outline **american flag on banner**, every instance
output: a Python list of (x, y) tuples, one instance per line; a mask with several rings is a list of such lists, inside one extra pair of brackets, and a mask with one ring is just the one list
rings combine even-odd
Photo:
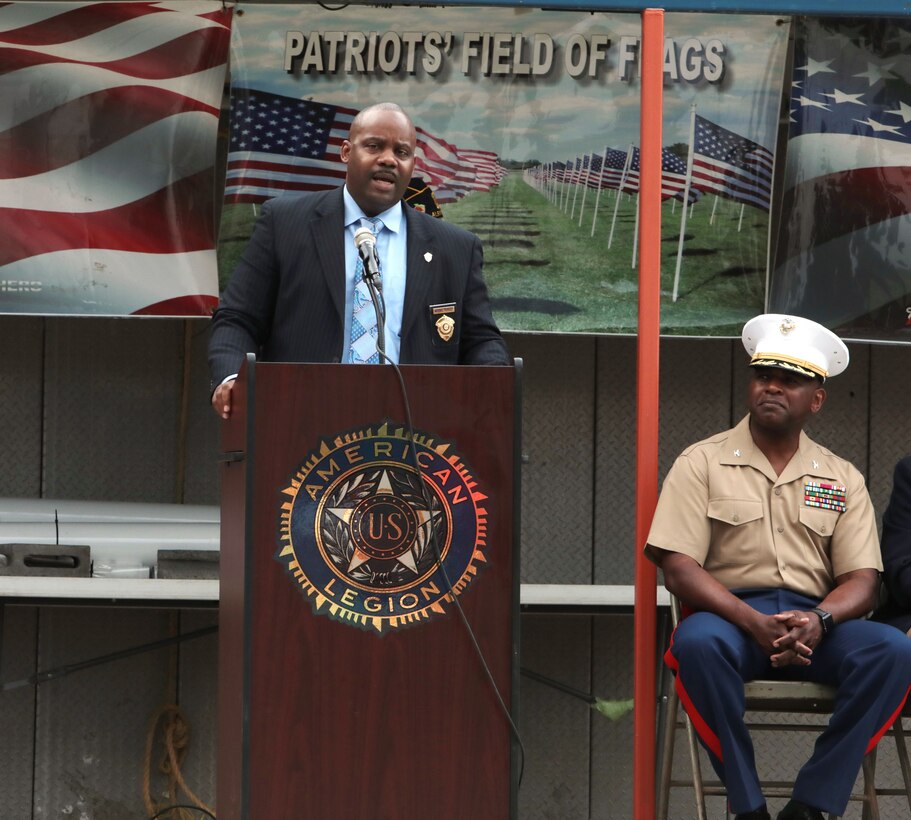
[[(586, 179), (587, 186), (594, 189), (605, 188), (615, 189), (619, 188), (627, 155), (626, 152), (608, 148), (604, 155), (598, 153), (592, 154), (588, 175)], [(607, 159), (607, 165), (605, 165), (605, 155)]]
[(458, 174), (455, 178), (449, 180), (435, 190), (435, 195), (439, 204), (450, 204), (457, 201), (469, 193), (468, 179), (473, 179), (473, 174), (467, 170), (463, 173)]
[[(634, 193), (638, 192), (639, 176), (639, 149), (633, 146), (628, 168), (626, 167), (628, 152), (608, 148), (604, 155), (596, 153), (566, 164), (561, 162), (551, 163), (547, 174), (548, 178), (562, 179), (562, 170), (567, 167), (574, 169), (568, 174), (570, 181), (578, 181), (593, 189), (604, 188), (618, 189), (623, 181), (625, 167), (627, 180), (623, 183), (625, 192)], [(686, 160), (673, 153), (668, 148), (662, 148), (662, 198), (666, 199), (674, 197), (682, 199), (686, 183)], [(696, 201), (701, 195), (699, 191), (690, 189), (690, 202)]]
[[(686, 183), (686, 161), (674, 154), (666, 148), (662, 148), (661, 199), (677, 198), (682, 199)], [(638, 147), (633, 146), (623, 190), (629, 193), (638, 193), (640, 178), (640, 152)], [(622, 163), (626, 157), (626, 152), (607, 152), (616, 155), (612, 158), (614, 163)], [(697, 191), (690, 190), (690, 202), (696, 201), (700, 195)], [(621, 172), (616, 179), (619, 186), (622, 173), (622, 164), (620, 164)]]
[(493, 152), (473, 149), (465, 149), (457, 148), (459, 167), (453, 176), (442, 181), (436, 192), (437, 199), (442, 203), (453, 202), (473, 192), (488, 192), (499, 183), (507, 171), (499, 165), (498, 155)]
[(490, 151), (458, 148), (458, 155), (463, 163), (468, 163), (475, 171), (475, 180), (471, 190), (482, 191), (486, 192), (497, 186), (507, 173), (506, 169), (500, 165), (498, 155)]
[[(686, 186), (686, 177), (687, 161), (666, 148), (662, 148), (662, 199), (676, 198), (682, 201)], [(701, 193), (698, 189), (691, 186), (689, 193), (689, 202), (693, 203), (701, 197)]]
[(340, 150), (358, 110), (278, 95), (253, 89), (237, 88), (232, 90), (229, 152), (226, 173), (225, 201), (229, 203), (260, 203), (285, 192), (315, 191), (338, 187), (344, 183), (346, 165), (341, 161)]
[(627, 154), (626, 150), (608, 149), (605, 154), (603, 180), (603, 187), (614, 189), (619, 189), (623, 178), (623, 171), (626, 166)]
[(457, 148), (449, 143), (431, 134), (421, 127), (416, 127), (415, 173), (426, 178), (433, 186), (442, 186), (455, 177), (463, 168), (464, 164)]
[(781, 228), (770, 289), (770, 309), (804, 314), (830, 326), (862, 336), (893, 338), (911, 332), (911, 92), (911, 21), (870, 18), (866, 20), (801, 20), (797, 30), (791, 100), (791, 119), (781, 212)]
[(693, 152), (693, 168), (691, 185), (704, 193), (714, 193), (723, 197), (758, 207), (768, 211), (770, 206), (774, 157), (773, 153), (759, 144), (714, 123), (697, 114), (695, 118), (695, 130)]
[(639, 153), (638, 147), (631, 146), (629, 150), (631, 152), (629, 159), (624, 181), (622, 183), (622, 191), (629, 193), (638, 193), (639, 189), (640, 174)]
[(589, 170), (591, 155), (585, 154), (581, 160), (581, 165), (578, 166), (575, 181), (577, 183), (586, 183), (589, 175)]
[(589, 169), (589, 173), (586, 180), (587, 187), (595, 189), (602, 187), (603, 167), (603, 156), (600, 154), (592, 154), (591, 161)]
[(231, 13), (218, 2), (187, 1), (179, 3), (115, 2), (80, 3), (58, 2), (0, 4), (0, 254), (0, 311), (16, 313), (120, 315), (137, 313), (176, 315), (207, 314), (217, 302), (218, 282), (215, 249), (215, 167), (217, 128), (230, 38)]

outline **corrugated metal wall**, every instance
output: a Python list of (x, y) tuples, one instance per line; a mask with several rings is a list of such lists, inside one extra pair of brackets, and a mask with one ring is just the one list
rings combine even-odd
[[(57, 319), (5, 316), (0, 326), (4, 365), (0, 373), (1, 495), (10, 496), (217, 504), (217, 419), (208, 406), (204, 322), (149, 319)], [(214, 801), (216, 642), (212, 635), (169, 649), (133, 656), (53, 681), (0, 693), (0, 816), (6, 820), (66, 816), (91, 820), (124, 820), (145, 817), (142, 800), (148, 723), (162, 706), (176, 700), (184, 710), (192, 735), (181, 773), (203, 801)], [(634, 446), (636, 345), (633, 337), (510, 336), (511, 352), (525, 361), (522, 582), (526, 583), (631, 584), (634, 572), (635, 453)], [(522, 678), (521, 725), (527, 756), (519, 806), (522, 819), (629, 818), (632, 804), (632, 724), (629, 716), (614, 723), (591, 711), (585, 702), (532, 679)], [(828, 404), (809, 432), (865, 471), (878, 511), (886, 505), (894, 462), (909, 449), (905, 426), (911, 391), (905, 376), (910, 351), (904, 347), (852, 344), (852, 368), (831, 383)], [(0, 681), (18, 680), (43, 669), (96, 657), (217, 622), (213, 611), (14, 606), (4, 612)], [(661, 474), (685, 445), (735, 422), (744, 412), (745, 358), (738, 341), (673, 339), (661, 343)], [(632, 694), (632, 616), (628, 613), (590, 615), (534, 613), (522, 617), (522, 665), (536, 673), (611, 700)], [(691, 793), (674, 790), (671, 817), (692, 817)], [(881, 781), (896, 786), (892, 747), (881, 750), (879, 769)], [(776, 766), (795, 769), (806, 751), (779, 753)], [(685, 774), (683, 746), (676, 757), (678, 773)], [(724, 817), (720, 799), (711, 816)], [(157, 776), (158, 798), (166, 781)]]

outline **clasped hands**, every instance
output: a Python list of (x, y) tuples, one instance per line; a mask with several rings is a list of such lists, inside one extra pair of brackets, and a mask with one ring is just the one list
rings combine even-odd
[[(764, 646), (771, 647), (770, 660), (773, 667), (779, 668), (791, 665), (809, 666), (814, 648), (818, 645), (822, 637), (822, 628), (818, 618), (811, 612), (804, 612), (792, 610), (765, 617), (765, 626), (768, 631), (766, 640), (762, 641)], [(786, 630), (782, 635), (782, 629)]]

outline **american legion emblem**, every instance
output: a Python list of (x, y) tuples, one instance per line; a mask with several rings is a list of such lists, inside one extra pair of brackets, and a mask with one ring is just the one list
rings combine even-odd
[(276, 557), (309, 600), (315, 613), (382, 635), (392, 629), (420, 623), (444, 613), (454, 594), (461, 595), (487, 560), (487, 514), (484, 503), (487, 498), (452, 445), (417, 430), (413, 441), (404, 426), (386, 422), (374, 427), (341, 434), (320, 443), (293, 474), (280, 506), (279, 547)]

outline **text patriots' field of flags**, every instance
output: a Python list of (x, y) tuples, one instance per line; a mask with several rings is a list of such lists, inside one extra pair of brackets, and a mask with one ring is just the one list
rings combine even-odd
[(0, 5), (0, 219), (4, 238), (0, 246), (0, 280), (29, 283), (28, 301), (9, 288), (0, 297), (0, 310), (11, 312), (98, 314), (153, 313), (178, 315), (207, 314), (217, 301), (218, 283), (215, 250), (215, 148), (230, 36), (231, 12), (217, 3), (188, 1), (180, 4), (137, 2), (69, 3), (9, 3)]
[[(231, 126), (225, 193), (227, 203), (259, 203), (286, 192), (314, 191), (337, 187), (344, 183), (345, 166), (340, 157), (341, 145), (358, 110), (310, 100), (302, 100), (250, 88), (234, 88), (231, 97)], [(506, 173), (494, 152), (475, 149), (462, 149), (417, 125), (416, 131), (415, 174), (432, 186), (438, 203), (452, 202), (474, 191), (490, 191)]]

